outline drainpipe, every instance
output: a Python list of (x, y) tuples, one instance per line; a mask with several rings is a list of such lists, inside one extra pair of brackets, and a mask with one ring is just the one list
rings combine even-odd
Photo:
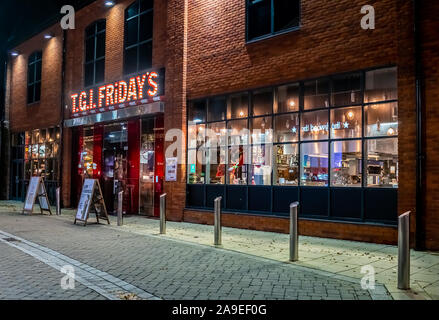
[(414, 39), (415, 80), (416, 113), (416, 217), (415, 240), (415, 250), (425, 250), (425, 228), (424, 224), (425, 210), (425, 203), (424, 199), (425, 189), (425, 179), (424, 181), (425, 171), (424, 130), (423, 86), (422, 80), (423, 72), (420, 36), (419, 16), (420, 12), (421, 1), (413, 0)]
[(62, 198), (63, 184), (64, 150), (64, 131), (63, 127), (64, 123), (64, 117), (65, 95), (65, 83), (66, 55), (66, 51), (67, 31), (63, 29), (62, 60), (62, 68), (61, 91), (61, 100), (60, 113), (61, 111), (60, 118), (60, 154), (59, 177), (61, 191), (60, 200), (60, 207), (63, 208), (63, 196)]

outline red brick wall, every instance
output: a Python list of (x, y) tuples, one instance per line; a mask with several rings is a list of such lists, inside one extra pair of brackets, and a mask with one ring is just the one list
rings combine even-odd
[[(325, 75), (393, 64), (398, 66), (399, 106), (399, 122), (401, 128), (399, 138), (399, 166), (400, 172), (398, 206), (399, 214), (411, 209), (412, 213), (412, 238), (415, 227), (415, 137), (416, 129), (414, 99), (413, 31), (411, 1), (397, 0), (384, 0), (370, 1), (366, 4), (374, 5), (376, 18), (376, 30), (363, 30), (360, 26), (361, 15), (360, 8), (367, 3), (361, 0), (324, 1), (318, 0), (302, 1), (301, 29), (257, 42), (246, 44), (245, 37), (245, 1), (210, 1), (194, 0), (189, 3), (188, 73), (187, 92), (190, 99), (272, 85)], [(338, 224), (315, 222), (302, 222), (319, 227), (309, 230), (317, 235), (328, 235), (341, 238), (358, 239), (356, 233), (360, 227), (342, 227)], [(382, 232), (386, 233), (383, 242), (395, 242), (395, 232), (388, 232), (380, 228), (364, 226), (361, 230), (362, 238), (371, 240)], [(243, 225), (257, 218), (240, 217)], [(268, 220), (260, 218), (259, 223), (263, 224)]]
[[(102, 19), (106, 19), (106, 43), (105, 82), (110, 83), (119, 80), (123, 78), (123, 69), (125, 17), (125, 9), (135, 1), (133, 0), (126, 0), (124, 1), (118, 1), (114, 7), (110, 8), (105, 7), (103, 1), (97, 1), (82, 9), (76, 12), (76, 29), (68, 31), (67, 41), (66, 68), (66, 85), (65, 90), (66, 100), (66, 104), (70, 105), (68, 100), (71, 94), (84, 88), (85, 28), (97, 20)], [(160, 68), (164, 66), (166, 62), (167, 28), (167, 10), (166, 1), (155, 0), (154, 5), (153, 59), (153, 68)], [(63, 201), (66, 206), (70, 206), (71, 169), (71, 161), (66, 161), (63, 170)], [(72, 159), (71, 145), (72, 141), (71, 129), (65, 129), (65, 147), (63, 151), (64, 159)], [(65, 107), (65, 118), (70, 118), (71, 110)]]
[(439, 121), (439, 108), (438, 104), (439, 98), (439, 21), (437, 15), (439, 11), (439, 1), (423, 1), (423, 6), (421, 10), (422, 21), (420, 30), (422, 35), (422, 57), (424, 80), (425, 129), (426, 165), (425, 171), (426, 175), (425, 185), (426, 191), (424, 197), (426, 206), (425, 207), (426, 246), (431, 249), (439, 250), (439, 181), (437, 178), (439, 174), (439, 131), (437, 125)]
[[(60, 125), (61, 111), (60, 107), (61, 103), (62, 39), (62, 30), (54, 26), (37, 35), (15, 48), (20, 54), (19, 56), (10, 60), (12, 67), (12, 79), (9, 110), (10, 114), (10, 127), (12, 132), (19, 132), (39, 128), (46, 128), (51, 126)], [(42, 76), (41, 101), (30, 105), (27, 104), (27, 81), (28, 57), (35, 51), (43, 51), (42, 64)], [(56, 36), (49, 40), (44, 40), (44, 34), (51, 32)]]
[[(363, 225), (340, 222), (326, 222), (307, 220), (299, 220), (299, 235), (313, 236), (327, 238), (333, 238), (388, 244), (396, 244), (397, 240), (397, 227), (388, 227), (369, 225)], [(289, 233), (289, 218), (279, 218), (262, 216), (227, 213), (222, 213), (222, 225), (226, 227), (242, 228), (261, 231), (285, 233)], [(203, 224), (213, 225), (214, 218), (212, 212), (189, 210), (185, 210), (184, 215), (184, 221)]]

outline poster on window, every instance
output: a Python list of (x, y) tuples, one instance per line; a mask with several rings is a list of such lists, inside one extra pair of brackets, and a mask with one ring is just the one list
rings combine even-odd
[(177, 181), (177, 166), (178, 158), (166, 158), (166, 173), (165, 178), (167, 182), (173, 182)]

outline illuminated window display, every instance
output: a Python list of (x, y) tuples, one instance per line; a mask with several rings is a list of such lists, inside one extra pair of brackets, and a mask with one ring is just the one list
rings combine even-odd
[[(300, 199), (302, 193), (310, 199), (332, 206), (332, 196), (342, 198), (344, 191), (356, 199), (374, 196), (373, 192), (366, 194), (366, 190), (374, 188), (398, 188), (398, 106), (396, 85), (396, 67), (331, 76), (246, 92), (197, 100), (189, 103), (188, 118), (188, 157), (189, 171), (188, 184), (206, 185), (204, 203), (213, 197), (206, 192), (220, 192), (219, 186), (225, 189), (223, 195), (229, 192), (238, 192), (248, 199), (242, 206), (258, 211), (259, 205), (249, 201), (271, 201), (272, 208), (276, 208), (275, 202), (285, 196), (294, 197), (297, 188)], [(273, 193), (272, 198), (262, 196), (262, 192)], [(242, 208), (240, 204), (234, 203), (234, 207)], [(224, 120), (224, 110), (228, 110)]]

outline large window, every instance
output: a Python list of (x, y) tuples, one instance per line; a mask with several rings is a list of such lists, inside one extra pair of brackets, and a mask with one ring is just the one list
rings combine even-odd
[(85, 72), (84, 81), (85, 87), (87, 87), (104, 82), (105, 66), (105, 56), (106, 28), (106, 20), (100, 20), (87, 27), (85, 33)]
[(124, 66), (125, 74), (135, 73), (152, 67), (153, 18), (153, 0), (138, 0), (126, 9), (125, 16), (125, 43)]
[(252, 40), (272, 35), (294, 29), (299, 27), (300, 19), (300, 0), (246, 0), (247, 8), (247, 40)]
[(38, 51), (30, 55), (28, 61), (28, 69), (27, 92), (27, 103), (29, 104), (34, 103), (40, 101), (41, 93), (42, 64), (42, 52)]
[(260, 186), (296, 186), (311, 187), (394, 188), (398, 186), (398, 107), (396, 83), (397, 69), (394, 67), (332, 76), (285, 85), (189, 102), (188, 119), (188, 184), (210, 184)]

